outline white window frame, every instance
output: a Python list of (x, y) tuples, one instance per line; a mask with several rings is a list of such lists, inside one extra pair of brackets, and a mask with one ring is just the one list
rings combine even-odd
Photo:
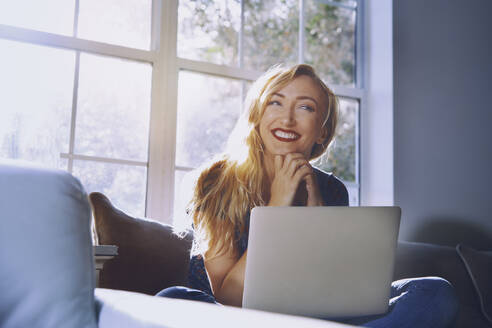
[[(144, 50), (78, 38), (77, 33), (79, 6), (80, 0), (75, 0), (73, 36), (68, 36), (56, 34), (24, 28), (0, 24), (0, 38), (15, 41), (31, 44), (75, 51), (74, 87), (73, 88), (69, 143), (69, 148), (68, 153), (60, 153), (61, 158), (67, 159), (68, 163), (67, 170), (72, 174), (73, 164), (73, 160), (82, 160), (145, 167), (150, 168), (150, 155), (148, 161), (139, 161), (75, 154), (74, 150), (76, 122), (79, 73), (80, 59), (80, 52), (101, 55), (116, 58), (151, 64), (153, 66), (152, 79), (151, 121), (157, 112), (162, 112), (162, 110), (156, 110), (154, 98), (158, 98), (155, 91), (162, 83), (156, 75), (155, 67), (161, 67), (163, 58), (159, 58), (161, 52), (158, 47), (159, 42), (155, 42), (155, 35), (162, 35), (156, 31), (155, 26), (160, 26), (159, 21), (152, 17), (152, 42), (150, 50)], [(156, 13), (155, 8), (160, 8), (160, 1), (154, 0), (152, 14)], [(150, 187), (147, 184), (147, 195)], [(147, 200), (146, 208), (148, 208), (148, 198)]]
[[(153, 65), (152, 74), (151, 105), (148, 162), (135, 161), (74, 154), (74, 143), (77, 96), (78, 86), (75, 82), (74, 88), (69, 148), (69, 152), (60, 154), (60, 156), (69, 160), (68, 170), (71, 171), (73, 159), (122, 164), (148, 167), (147, 174), (146, 216), (171, 224), (174, 199), (174, 178), (176, 169), (191, 170), (187, 167), (175, 167), (176, 145), (177, 97), (178, 74), (181, 70), (243, 80), (254, 81), (262, 72), (197, 61), (177, 57), (178, 0), (152, 0), (151, 45), (150, 50), (144, 50), (44, 32), (0, 24), (0, 38), (40, 45), (76, 51), (75, 81), (78, 81), (78, 59), (81, 52), (89, 53), (147, 63)], [(359, 101), (359, 119), (366, 109), (366, 99), (364, 87), (365, 64), (364, 51), (364, 0), (357, 0), (356, 43), (356, 66), (355, 87), (349, 87), (329, 84), (337, 96), (353, 98)], [(357, 188), (360, 197), (360, 159), (359, 120), (356, 121), (356, 182), (344, 182), (350, 188)], [(327, 0), (321, 0), (321, 2), (338, 7), (347, 7), (346, 5)], [(299, 41), (304, 43), (303, 27), (299, 31)], [(76, 0), (75, 17), (78, 17), (79, 0)], [(300, 24), (304, 24), (303, 10), (300, 10)], [(303, 51), (299, 50), (299, 63), (304, 59)], [(300, 9), (304, 8), (304, 0), (299, 0)], [(74, 35), (76, 35), (77, 22), (74, 21)], [(239, 40), (239, 51), (241, 52), (241, 40)]]

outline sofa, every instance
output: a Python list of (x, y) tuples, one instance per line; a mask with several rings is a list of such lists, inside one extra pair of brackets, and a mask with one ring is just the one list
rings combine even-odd
[[(91, 226), (91, 209), (88, 197), (78, 180), (64, 171), (40, 168), (27, 163), (4, 161), (0, 163), (0, 208), (2, 212), (0, 227), (0, 327), (173, 327), (210, 326), (239, 327), (254, 326), (349, 327), (334, 322), (196, 302), (150, 296), (157, 291), (166, 287), (183, 283), (186, 277), (191, 235), (177, 236), (171, 227), (149, 219), (134, 218), (115, 208), (103, 194), (91, 194), (90, 198), (95, 219), (96, 242), (118, 246), (118, 256), (106, 263), (101, 273), (100, 288), (95, 288), (93, 241)], [(395, 277), (426, 275), (440, 275), (451, 281), (455, 286), (461, 305), (461, 310), (456, 322), (456, 327), (486, 327), (489, 300), (489, 280), (476, 272), (491, 272), (490, 253), (463, 248), (464, 259), (456, 254), (454, 248), (406, 243), (400, 243), (396, 262)], [(475, 274), (474, 281), (470, 280), (469, 271)], [(480, 291), (480, 299), (475, 293)]]
[[(102, 287), (132, 291), (153, 295), (167, 287), (186, 284), (192, 236), (191, 232), (178, 236), (172, 227), (147, 218), (135, 218), (115, 207), (107, 196), (98, 192), (94, 192), (89, 195), (95, 222), (95, 238), (101, 244), (118, 246), (118, 256), (106, 263), (100, 277), (100, 283)], [(453, 247), (403, 241), (399, 241), (395, 261), (394, 280), (414, 277), (437, 276), (445, 278), (453, 284), (460, 304), (460, 308), (454, 327), (492, 327), (492, 279), (488, 278), (492, 275), (492, 252), (479, 252), (463, 245)]]
[(91, 227), (91, 210), (87, 195), (79, 181), (67, 172), (36, 167), (29, 164), (10, 161), (0, 161), (0, 207), (1, 211), (0, 230), (0, 328), (51, 327), (57, 328), (134, 327), (249, 327), (253, 326), (314, 327), (350, 327), (335, 322), (250, 310), (191, 301), (150, 296), (143, 293), (106, 288), (95, 288), (94, 260)]

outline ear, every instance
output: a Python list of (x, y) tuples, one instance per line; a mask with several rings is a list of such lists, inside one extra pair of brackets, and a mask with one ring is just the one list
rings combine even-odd
[(320, 136), (316, 141), (317, 144), (323, 144), (325, 140), (328, 135), (328, 131), (325, 125), (324, 127), (322, 127), (321, 135)]

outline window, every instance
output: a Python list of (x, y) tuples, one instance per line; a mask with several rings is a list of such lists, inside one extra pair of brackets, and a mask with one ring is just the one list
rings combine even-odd
[(358, 166), (359, 140), (359, 114), (362, 97), (359, 65), (361, 53), (356, 51), (360, 20), (360, 8), (357, 1), (295, 0), (270, 0), (262, 1), (244, 0), (200, 1), (180, 1), (178, 9), (177, 62), (179, 71), (176, 155), (175, 180), (178, 186), (186, 171), (194, 169), (205, 160), (222, 151), (228, 135), (241, 108), (239, 103), (247, 90), (247, 84), (272, 65), (282, 62), (287, 64), (306, 63), (313, 65), (321, 76), (335, 91), (340, 97), (340, 122), (336, 141), (328, 152), (314, 164), (333, 173), (343, 179), (349, 190), (351, 204), (359, 205), (359, 170)]
[[(135, 215), (144, 216), (145, 208), (152, 73), (152, 61), (140, 60), (142, 56), (150, 57), (151, 1), (75, 1), (57, 0), (43, 1), (1, 1), (0, 8), (0, 51), (1, 55), (0, 72), (2, 127), (0, 134), (0, 156), (39, 162), (47, 166), (65, 169), (79, 177), (88, 192), (101, 191), (108, 195), (116, 205)], [(137, 48), (148, 50), (133, 53), (129, 51)]]
[(223, 149), (227, 137), (241, 110), (241, 104), (249, 86), (265, 69), (280, 61), (289, 64), (304, 62), (314, 65), (322, 77), (340, 97), (341, 113), (339, 136), (332, 149), (316, 164), (340, 176), (349, 188), (352, 204), (358, 204), (359, 186), (359, 117), (364, 102), (360, 77), (362, 73), (360, 48), (361, 2), (345, 0), (219, 0), (215, 1), (139, 0), (49, 0), (41, 2), (33, 0), (9, 0), (0, 2), (0, 110), (0, 157), (24, 159), (67, 170), (80, 178), (87, 191), (100, 191), (108, 195), (118, 208), (137, 216), (147, 216), (170, 222), (179, 184), (184, 174)]

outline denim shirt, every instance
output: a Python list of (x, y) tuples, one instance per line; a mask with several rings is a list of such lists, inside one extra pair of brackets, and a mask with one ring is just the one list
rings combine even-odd
[[(346, 188), (342, 182), (332, 174), (327, 173), (316, 168), (314, 170), (323, 200), (326, 206), (348, 206), (348, 193)], [(200, 290), (208, 294), (213, 296), (211, 287), (205, 267), (203, 257), (202, 255), (195, 255), (191, 257), (188, 278), (188, 287)], [(249, 211), (244, 221), (246, 228), (238, 240), (238, 244), (239, 258), (246, 251), (248, 243), (249, 229)]]

